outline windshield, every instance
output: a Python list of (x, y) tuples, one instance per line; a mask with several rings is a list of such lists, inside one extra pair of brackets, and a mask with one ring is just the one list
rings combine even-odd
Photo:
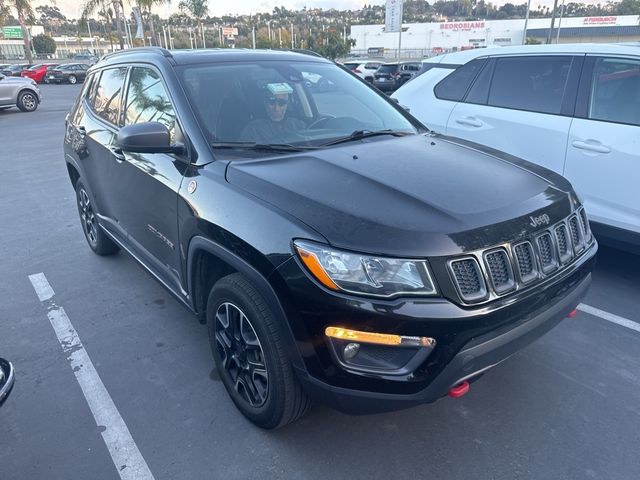
[[(333, 64), (313, 62), (281, 62), (269, 61), (247, 64), (234, 63), (184, 66), (178, 70), (191, 104), (202, 127), (212, 144), (237, 142), (263, 144), (284, 144), (298, 146), (321, 146), (360, 131), (371, 132), (386, 131), (412, 134), (418, 132), (412, 123), (386, 100), (359, 80)], [(355, 139), (365, 138), (357, 135)]]

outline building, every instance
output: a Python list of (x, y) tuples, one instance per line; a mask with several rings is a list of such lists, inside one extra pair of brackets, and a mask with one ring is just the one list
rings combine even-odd
[[(522, 45), (523, 44), (525, 19), (513, 20), (487, 20), (429, 23), (404, 24), (401, 40), (401, 56), (405, 58), (418, 58), (444, 52), (491, 46)], [(557, 38), (560, 43), (601, 43), (634, 42), (640, 41), (640, 15), (626, 15), (622, 16), (588, 17), (556, 18), (552, 37), (555, 44)], [(374, 55), (384, 52), (385, 57), (396, 57), (399, 41), (399, 32), (385, 33), (385, 26), (381, 25), (355, 25), (351, 27), (351, 38), (357, 42), (350, 52), (357, 55)], [(543, 19), (529, 19), (526, 37), (544, 43), (548, 37), (552, 18)]]

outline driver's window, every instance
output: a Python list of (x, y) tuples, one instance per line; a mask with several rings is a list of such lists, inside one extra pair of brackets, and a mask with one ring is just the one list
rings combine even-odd
[(125, 115), (125, 125), (147, 122), (159, 122), (167, 127), (171, 135), (171, 141), (175, 141), (175, 132), (176, 114), (159, 74), (150, 68), (138, 67), (133, 67), (130, 75), (127, 96)]

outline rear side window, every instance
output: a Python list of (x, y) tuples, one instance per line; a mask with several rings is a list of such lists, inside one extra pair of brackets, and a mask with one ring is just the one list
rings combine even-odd
[(640, 61), (628, 59), (598, 58), (594, 67), (591, 96), (589, 106), (588, 118), (598, 120), (635, 125), (640, 125)]
[(535, 57), (523, 57), (501, 58), (497, 59), (487, 103), (492, 106), (559, 115), (572, 61), (572, 56), (537, 56)]
[(159, 74), (152, 69), (140, 67), (134, 67), (129, 78), (125, 115), (125, 125), (129, 125), (146, 122), (159, 122), (166, 126), (171, 134), (173, 140), (175, 133), (175, 128), (176, 114)]
[(436, 85), (434, 92), (436, 97), (443, 100), (460, 101), (464, 96), (469, 87), (485, 63), (487, 59), (476, 59), (460, 67)]
[(97, 85), (93, 107), (94, 112), (100, 117), (114, 125), (118, 125), (118, 116), (120, 109), (123, 86), (127, 71), (127, 67), (118, 67), (120, 68), (105, 69), (102, 73)]

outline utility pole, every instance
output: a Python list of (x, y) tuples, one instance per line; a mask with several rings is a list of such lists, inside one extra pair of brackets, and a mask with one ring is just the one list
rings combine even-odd
[(279, 47), (282, 48), (282, 27), (279, 27)]
[(293, 49), (295, 48), (294, 43), (294, 36), (293, 27), (293, 23), (291, 23), (291, 48)]
[(528, 0), (526, 15), (525, 20), (523, 36), (522, 45), (526, 45), (527, 31), (528, 23), (529, 19), (529, 15), (531, 3), (531, 0)]
[(203, 48), (206, 48), (206, 42), (205, 40), (204, 27), (202, 22), (200, 25), (201, 26), (202, 40)]
[(560, 15), (558, 26), (556, 41), (556, 44), (558, 44), (560, 35), (561, 25), (563, 17), (565, 4), (565, 0), (562, 0), (561, 10)]
[(551, 24), (550, 27), (546, 43), (551, 45), (554, 27), (556, 12), (557, 8), (558, 0), (554, 0), (554, 4), (552, 14)]
[(166, 27), (167, 26), (163, 25), (163, 34), (164, 38), (165, 48), (168, 49), (170, 48), (168, 43), (167, 36), (167, 32)]
[(253, 49), (256, 49), (256, 41), (255, 24), (252, 28), (252, 41)]

